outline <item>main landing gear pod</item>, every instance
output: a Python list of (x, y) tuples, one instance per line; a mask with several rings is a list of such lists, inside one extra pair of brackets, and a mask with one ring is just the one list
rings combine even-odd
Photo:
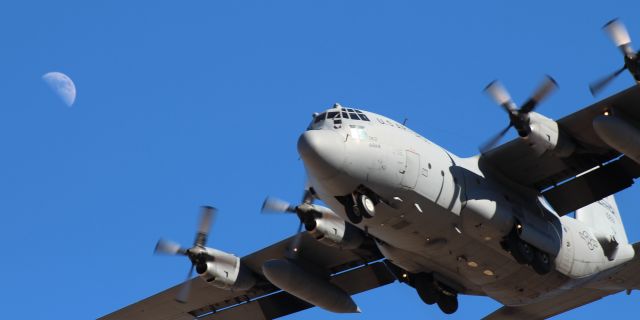
[[(552, 270), (553, 266), (549, 253), (546, 252), (532, 245), (521, 237), (525, 227), (519, 223), (517, 223), (513, 230), (506, 236), (501, 243), (502, 247), (511, 254), (518, 263), (524, 265), (530, 265), (536, 273), (543, 275), (547, 274)], [(525, 234), (529, 235), (532, 231), (529, 231)]]

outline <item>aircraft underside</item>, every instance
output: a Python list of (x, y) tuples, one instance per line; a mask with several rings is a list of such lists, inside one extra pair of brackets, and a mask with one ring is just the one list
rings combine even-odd
[[(184, 319), (210, 317), (217, 320), (244, 318), (272, 319), (316, 306), (335, 313), (361, 312), (352, 295), (397, 281), (416, 288), (416, 296), (428, 305), (437, 304), (446, 315), (458, 310), (458, 294), (489, 296), (505, 305), (484, 319), (493, 320), (547, 318), (621, 291), (640, 289), (640, 243), (630, 244), (613, 194), (631, 186), (640, 175), (640, 111), (640, 93), (635, 86), (556, 121), (533, 111), (557, 86), (548, 75), (531, 97), (519, 107), (496, 80), (485, 89), (508, 114), (509, 125), (480, 149), (480, 154), (466, 158), (456, 156), (401, 124), (381, 115), (337, 104), (321, 113), (314, 113), (312, 122), (298, 140), (298, 150), (309, 178), (302, 201), (296, 204), (267, 197), (261, 210), (296, 215), (300, 224), (296, 235), (242, 258), (205, 246), (214, 209), (205, 207), (193, 246), (186, 248), (168, 241), (159, 241), (155, 252), (188, 257), (192, 265), (187, 282), (104, 317), (104, 319)], [(604, 26), (625, 55), (625, 67), (591, 88), (595, 93), (626, 68), (636, 77), (640, 58), (632, 49), (624, 27), (615, 20)], [(513, 127), (519, 136), (501, 146), (497, 143)], [(200, 279), (190, 279), (194, 269)], [(321, 199), (328, 207), (313, 203)]]

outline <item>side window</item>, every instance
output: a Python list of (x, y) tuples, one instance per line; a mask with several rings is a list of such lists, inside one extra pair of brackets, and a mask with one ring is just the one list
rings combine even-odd
[(319, 114), (319, 115), (315, 117), (314, 122), (315, 123), (317, 123), (325, 119), (326, 113), (323, 113)]

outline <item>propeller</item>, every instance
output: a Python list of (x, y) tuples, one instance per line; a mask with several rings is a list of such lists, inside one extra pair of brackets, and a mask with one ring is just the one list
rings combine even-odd
[(557, 84), (554, 79), (547, 75), (541, 84), (530, 98), (518, 109), (508, 92), (501, 83), (496, 80), (491, 82), (484, 90), (490, 97), (508, 113), (510, 122), (506, 127), (480, 147), (480, 151), (484, 153), (496, 145), (508, 131), (512, 126), (516, 129), (520, 137), (525, 137), (531, 132), (529, 114), (547, 97), (557, 88)]
[(296, 213), (296, 207), (291, 205), (290, 203), (280, 199), (272, 197), (267, 197), (263, 203), (261, 210), (262, 213)]
[(185, 303), (187, 302), (191, 286), (191, 281), (188, 281), (192, 278), (194, 269), (202, 270), (206, 270), (206, 262), (214, 260), (207, 252), (205, 247), (211, 226), (215, 215), (216, 209), (209, 206), (203, 206), (197, 230), (196, 236), (194, 240), (193, 247), (189, 248), (184, 248), (179, 244), (170, 240), (160, 239), (157, 243), (154, 252), (155, 254), (174, 255), (179, 255), (188, 257), (191, 262), (191, 266), (187, 275), (186, 281), (184, 282), (175, 298), (178, 302)]
[(621, 68), (602, 78), (592, 83), (589, 87), (592, 95), (596, 95), (613, 80), (625, 70), (628, 70), (637, 82), (640, 81), (640, 72), (638, 52), (634, 51), (631, 44), (631, 40), (627, 30), (623, 23), (617, 19), (613, 19), (604, 25), (603, 29), (616, 46), (620, 49), (624, 57), (624, 64)]
[(313, 203), (314, 197), (312, 193), (309, 189), (305, 189), (302, 199), (302, 204), (295, 206), (290, 203), (280, 199), (272, 197), (267, 197), (263, 203), (261, 210), (262, 213), (287, 213), (296, 214), (300, 220), (295, 237), (293, 239), (287, 254), (289, 258), (295, 258), (300, 250), (300, 246), (303, 233), (301, 232), (304, 224), (306, 224), (309, 220), (314, 218)]
[(622, 52), (624, 56), (630, 59), (634, 59), (636, 55), (634, 51), (631, 46), (631, 40), (627, 30), (623, 23), (616, 19), (614, 19), (604, 24), (603, 29), (614, 43)]

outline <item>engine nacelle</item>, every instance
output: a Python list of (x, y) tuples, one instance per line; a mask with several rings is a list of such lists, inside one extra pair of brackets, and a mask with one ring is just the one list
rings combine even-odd
[(530, 112), (529, 115), (530, 122), (529, 124), (530, 130), (529, 134), (521, 138), (527, 143), (529, 147), (533, 149), (536, 155), (541, 155), (546, 152), (550, 152), (559, 157), (568, 157), (575, 151), (575, 144), (561, 132), (556, 121), (534, 112)]
[(196, 266), (196, 270), (205, 281), (219, 288), (227, 290), (247, 290), (254, 286), (255, 280), (251, 272), (242, 265), (240, 258), (232, 254), (211, 248), (206, 248), (206, 254), (213, 259), (204, 264)]
[(354, 249), (359, 247), (364, 241), (364, 235), (362, 231), (354, 226), (348, 223), (331, 211), (330, 209), (319, 206), (315, 206), (318, 214), (313, 220), (305, 222), (305, 228), (312, 236), (323, 244), (344, 249)]

